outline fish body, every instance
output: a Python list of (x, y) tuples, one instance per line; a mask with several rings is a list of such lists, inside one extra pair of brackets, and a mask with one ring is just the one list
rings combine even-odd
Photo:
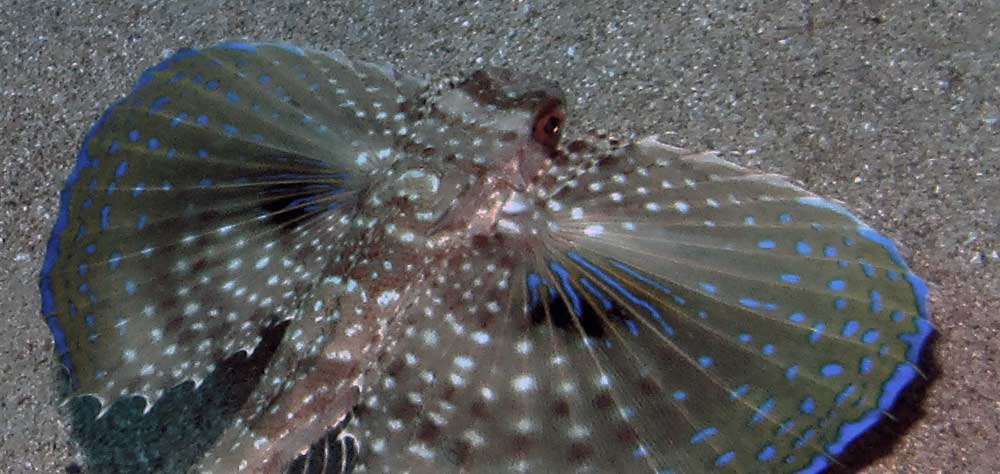
[(706, 153), (672, 147), (653, 137), (625, 143), (598, 131), (565, 137), (564, 98), (556, 85), (535, 77), (495, 68), (429, 83), (384, 67), (289, 45), (231, 42), (200, 50), (184, 50), (146, 72), (130, 95), (107, 111), (89, 133), (65, 189), (41, 276), (42, 310), (76, 394), (95, 396), (106, 407), (123, 396), (143, 396), (151, 407), (166, 389), (187, 381), (201, 382), (221, 360), (239, 351), (253, 352), (266, 327), (288, 324), (267, 369), (234, 421), (192, 472), (314, 472), (319, 461), (326, 472), (414, 473), (621, 472), (820, 472), (884, 415), (915, 376), (919, 353), (931, 331), (923, 282), (911, 272), (892, 243), (835, 202), (814, 195), (779, 176), (756, 173)]

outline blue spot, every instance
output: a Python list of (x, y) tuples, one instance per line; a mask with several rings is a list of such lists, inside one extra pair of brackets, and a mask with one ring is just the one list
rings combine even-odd
[(203, 82), (204, 78), (201, 74), (197, 74), (191, 78), (192, 82), (196, 83), (194, 84), (199, 84)]
[(804, 322), (806, 318), (804, 314), (800, 312), (797, 312), (790, 315), (789, 315), (788, 319), (791, 321), (796, 323), (800, 323)]
[(749, 390), (749, 385), (745, 384), (739, 386), (731, 392), (730, 397), (731, 400), (734, 400), (745, 395)]
[(828, 288), (833, 291), (843, 291), (846, 287), (846, 282), (841, 279), (835, 279), (828, 282)]
[(207, 115), (201, 114), (203, 115), (199, 115), (196, 119), (196, 123), (200, 125), (207, 125), (208, 121), (208, 119)]
[(796, 244), (796, 252), (802, 255), (809, 254), (812, 252), (810, 245), (807, 242), (803, 241), (798, 241)]
[(527, 285), (529, 290), (530, 296), (530, 306), (533, 307), (540, 301), (538, 286), (543, 283), (542, 279), (538, 274), (534, 273), (530, 273), (527, 277)]
[(113, 154), (118, 151), (120, 147), (120, 143), (116, 140), (112, 142), (107, 151), (108, 154)]
[(870, 357), (863, 357), (860, 361), (859, 368), (859, 373), (864, 374), (868, 374), (872, 370), (873, 366), (873, 361)]
[(880, 293), (876, 290), (872, 289), (869, 293), (870, 298), (871, 302), (870, 307), (870, 311), (873, 313), (877, 313), (881, 312), (883, 308), (882, 303), (882, 298)]
[(823, 331), (826, 330), (826, 324), (820, 323), (816, 323), (813, 327), (812, 333), (809, 336), (809, 342), (815, 343), (823, 335)]
[(87, 294), (89, 291), (89, 287), (88, 283), (84, 282), (78, 288), (79, 293), (83, 294)]
[(122, 161), (117, 165), (115, 173), (116, 177), (122, 177), (127, 171), (129, 165), (128, 161)]
[(821, 374), (825, 377), (832, 377), (837, 376), (843, 373), (843, 368), (840, 364), (834, 363), (830, 363), (825, 365), (821, 368)]
[(199, 185), (206, 187), (212, 186), (214, 183), (213, 179), (207, 178), (203, 178), (203, 179), (199, 181)]
[(105, 230), (110, 227), (110, 206), (103, 206), (100, 212), (100, 217), (101, 221), (100, 224), (102, 229)]
[(156, 112), (162, 108), (165, 105), (170, 102), (170, 98), (167, 96), (161, 96), (155, 99), (149, 108), (150, 112)]
[(187, 114), (185, 113), (181, 113), (176, 116), (172, 118), (169, 124), (171, 127), (175, 127), (181, 123), (185, 118), (186, 120)]
[(816, 433), (816, 429), (809, 429), (796, 441), (794, 445), (796, 449), (800, 448), (806, 444)]
[(777, 402), (773, 399), (769, 399), (759, 406), (757, 410), (753, 415), (751, 419), (751, 425), (756, 424), (760, 422), (768, 415)]
[(878, 339), (880, 335), (879, 331), (874, 329), (870, 329), (865, 332), (862, 337), (862, 341), (866, 344), (870, 344), (874, 342)]
[(109, 268), (113, 271), (119, 268), (122, 258), (122, 254), (116, 251), (111, 254), (109, 261)]
[(145, 214), (140, 214), (137, 220), (136, 226), (138, 230), (142, 230), (145, 226), (146, 225), (148, 220), (148, 216)]
[(173, 159), (175, 156), (177, 151), (175, 148), (171, 148), (167, 150), (166, 155), (167, 159)]
[(735, 451), (729, 451), (724, 453), (718, 457), (715, 461), (715, 466), (722, 466), (726, 464), (732, 460), (735, 456)]
[(865, 262), (861, 262), (861, 266), (864, 273), (867, 277), (873, 277), (875, 274), (875, 270), (873, 266), (869, 263)]
[(108, 195), (112, 195), (117, 189), (117, 182), (113, 182), (108, 185), (108, 186), (106, 190)]
[(230, 101), (235, 102), (239, 102), (240, 98), (239, 94), (234, 91), (229, 91), (226, 96)]
[(638, 336), (640, 331), (638, 326), (633, 320), (629, 319), (628, 318), (625, 322), (625, 323), (628, 328), (630, 333), (634, 336)]
[(92, 254), (96, 252), (96, 244), (94, 243), (89, 243), (85, 248), (85, 252), (88, 254)]
[(746, 333), (739, 334), (739, 338), (742, 342), (747, 343), (751, 341), (751, 335)]
[(140, 133), (138, 130), (134, 129), (129, 132), (128, 137), (130, 141), (134, 142), (138, 141), (140, 137)]
[(844, 298), (836, 298), (834, 301), (834, 307), (839, 310), (842, 310), (846, 308), (848, 303), (846, 299)]
[(148, 140), (147, 145), (149, 149), (157, 149), (159, 146), (159, 142), (158, 138), (154, 137)]
[(233, 125), (229, 124), (224, 124), (223, 127), (224, 131), (229, 134), (234, 134), (238, 133), (238, 128)]
[(895, 310), (891, 313), (890, 318), (895, 322), (899, 322), (903, 320), (905, 316), (904, 312), (900, 310)]
[(854, 320), (848, 320), (844, 325), (842, 332), (842, 336), (849, 337), (853, 335), (859, 329), (860, 325), (858, 321)]
[(774, 351), (775, 353), (775, 348), (773, 344), (765, 344), (762, 349), (763, 354), (767, 356), (773, 355)]
[(89, 198), (85, 200), (81, 205), (83, 209), (88, 209), (92, 206), (93, 202), (93, 200)]
[(707, 356), (699, 356), (698, 360), (701, 366), (706, 367), (706, 368), (712, 365), (713, 360), (711, 357)]
[(218, 89), (219, 85), (219, 81), (215, 80), (209, 80), (205, 85), (206, 89), (212, 91)]
[(208, 151), (204, 149), (199, 149), (198, 148), (197, 153), (198, 158), (204, 159), (208, 157)]
[(828, 245), (824, 247), (824, 256), (831, 258), (835, 257), (837, 254), (837, 250), (834, 246)]
[(849, 246), (849, 247), (855, 245), (856, 241), (852, 238), (846, 236), (843, 240), (844, 245)]
[(812, 414), (815, 410), (816, 406), (815, 401), (812, 397), (808, 397), (801, 401), (800, 407), (800, 411), (805, 414)]
[(843, 405), (854, 391), (856, 388), (853, 384), (849, 384), (837, 395), (835, 399), (835, 403), (839, 406)]
[(143, 183), (138, 183), (133, 189), (133, 197), (138, 197), (145, 189), (145, 184)]
[(789, 367), (786, 371), (785, 375), (788, 380), (793, 380), (797, 377), (799, 370), (799, 366), (797, 365), (795, 366)]
[(699, 318), (704, 319), (705, 319), (708, 317), (707, 312), (703, 310), (699, 310), (696, 314)]
[(716, 285), (710, 283), (704, 282), (702, 284), (701, 282), (701, 287), (706, 291), (710, 293), (716, 293), (717, 289)]
[(795, 424), (794, 419), (790, 418), (783, 422), (776, 431), (776, 435), (783, 435), (789, 432), (793, 428)]
[(78, 271), (80, 276), (85, 276), (88, 272), (89, 271), (89, 267), (87, 263), (80, 263), (78, 267)]
[(776, 243), (772, 240), (762, 240), (757, 243), (758, 247), (762, 249), (773, 249), (776, 247)]
[(849, 264), (849, 262), (845, 260), (841, 259), (842, 260), (838, 260), (837, 264), (839, 268), (846, 268)]
[(266, 74), (263, 74), (259, 76), (258, 81), (262, 84), (268, 84), (271, 80), (271, 76)]
[(792, 217), (790, 214), (784, 213), (779, 216), (779, 219), (780, 223), (784, 224), (788, 224), (792, 221)]
[(750, 216), (746, 216), (745, 218), (744, 216), (744, 221), (745, 225), (751, 225), (751, 226), (756, 224), (755, 221), (754, 217)]
[(697, 444), (714, 435), (717, 433), (717, 429), (713, 427), (709, 427), (696, 433), (691, 439), (691, 444)]
[(776, 450), (774, 446), (769, 445), (765, 447), (758, 453), (757, 458), (760, 461), (766, 461), (771, 459), (775, 454)]
[(781, 276), (781, 280), (787, 283), (798, 283), (800, 280), (800, 276), (796, 274), (782, 274)]
[(677, 400), (682, 400), (686, 399), (687, 395), (686, 392), (682, 391), (683, 390), (678, 390), (673, 393), (673, 398)]
[(136, 293), (137, 289), (137, 285), (134, 281), (128, 280), (125, 285), (125, 288), (129, 295), (133, 295)]
[(643, 446), (641, 446), (633, 450), (632, 454), (634, 457), (638, 457), (640, 458), (649, 456), (648, 455), (648, 450)]

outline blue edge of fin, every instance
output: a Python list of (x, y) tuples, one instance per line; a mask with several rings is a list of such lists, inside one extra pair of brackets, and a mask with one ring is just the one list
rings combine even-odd
[[(900, 394), (917, 375), (916, 366), (919, 362), (921, 352), (933, 329), (930, 323), (927, 305), (928, 289), (924, 281), (914, 274), (904, 260), (892, 240), (864, 224), (846, 209), (838, 204), (819, 198), (803, 198), (798, 201), (804, 204), (825, 208), (848, 217), (859, 224), (857, 231), (860, 236), (880, 245), (888, 252), (891, 259), (905, 271), (905, 278), (911, 286), (917, 304), (918, 316), (914, 321), (916, 331), (898, 336), (908, 345), (906, 360), (898, 365), (892, 377), (883, 384), (881, 396), (878, 401), (877, 406), (854, 421), (845, 423), (840, 426), (837, 440), (826, 447), (828, 454), (835, 456), (841, 454), (848, 445), (878, 422), (881, 418), (883, 413), (891, 409)], [(829, 466), (829, 457), (825, 454), (816, 454), (809, 465), (796, 474), (815, 474), (820, 473)]]
[[(894, 262), (906, 271), (905, 277), (912, 287), (918, 307), (919, 316), (915, 321), (916, 331), (899, 336), (908, 344), (907, 361), (899, 365), (891, 378), (884, 383), (882, 396), (878, 399), (878, 406), (855, 421), (840, 426), (838, 439), (826, 448), (831, 455), (839, 455), (848, 444), (870, 428), (881, 419), (882, 413), (890, 409), (903, 389), (917, 376), (915, 366), (919, 361), (920, 353), (927, 339), (933, 331), (926, 303), (928, 292), (926, 284), (909, 269), (894, 243), (887, 237), (868, 227), (858, 227), (859, 235), (883, 246)], [(92, 161), (88, 152), (91, 139), (97, 134), (116, 108), (128, 98), (126, 97), (112, 104), (100, 117), (84, 138), (76, 163), (60, 195), (60, 210), (47, 246), (39, 281), (41, 296), (41, 310), (53, 336), (55, 351), (70, 374), (74, 373), (65, 333), (54, 313), (56, 304), (51, 284), (51, 273), (58, 258), (61, 239), (68, 225), (72, 190), (84, 168), (91, 165)], [(199, 54), (198, 50), (185, 48), (160, 63), (145, 70), (132, 89), (133, 94), (151, 82), (155, 73), (166, 69), (178, 60)], [(243, 50), (255, 53), (258, 45), (268, 45), (282, 48), (297, 54), (304, 54), (302, 49), (290, 45), (278, 43), (252, 43), (231, 41), (218, 44), (218, 48)], [(803, 198), (802, 203), (823, 207), (850, 217), (860, 224), (856, 217), (841, 206), (819, 198)], [(829, 464), (827, 454), (817, 454), (809, 465), (798, 474), (813, 474), (822, 472)]]
[[(55, 352), (72, 378), (76, 375), (69, 350), (65, 330), (61, 327), (55, 314), (55, 297), (51, 284), (51, 273), (59, 256), (59, 251), (62, 237), (69, 223), (69, 214), (73, 188), (78, 182), (80, 175), (85, 168), (94, 164), (89, 153), (90, 141), (101, 129), (117, 107), (127, 100), (129, 96), (150, 84), (155, 74), (168, 68), (176, 61), (199, 54), (199, 50), (184, 47), (165, 60), (145, 70), (133, 87), (129, 95), (115, 102), (106, 109), (84, 137), (76, 162), (60, 194), (60, 209), (54, 226), (46, 247), (46, 252), (39, 278), (39, 286), (41, 297), (41, 311), (53, 336)], [(237, 49), (255, 53), (259, 45), (275, 46), (300, 55), (305, 55), (303, 50), (295, 46), (279, 43), (251, 43), (239, 41), (227, 41), (214, 46), (223, 49)]]

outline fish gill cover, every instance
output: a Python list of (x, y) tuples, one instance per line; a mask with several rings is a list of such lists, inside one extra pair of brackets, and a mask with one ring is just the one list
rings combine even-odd
[(200, 50), (183, 50), (144, 73), (130, 95), (110, 108), (87, 135), (63, 194), (40, 280), (42, 309), (74, 396), (97, 397), (102, 417), (117, 399), (143, 397), (148, 409), (179, 383), (201, 384), (227, 358), (242, 351), (252, 355), (268, 328), (286, 325), (261, 377), (227, 429), (191, 470), (198, 473), (267, 472), (471, 473), (558, 472), (682, 473), (821, 472), (881, 418), (915, 376), (920, 352), (930, 332), (924, 283), (911, 272), (892, 243), (838, 204), (816, 196), (779, 176), (756, 173), (706, 153), (671, 147), (652, 137), (625, 143), (598, 131), (564, 137), (564, 100), (557, 86), (535, 77), (496, 68), (428, 83), (383, 66), (281, 44), (231, 42)]

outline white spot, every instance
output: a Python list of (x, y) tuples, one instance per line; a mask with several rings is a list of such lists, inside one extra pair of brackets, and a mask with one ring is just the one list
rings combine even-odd
[(604, 230), (604, 225), (595, 224), (588, 226), (584, 229), (584, 234), (590, 237), (597, 237), (603, 234)]
[(528, 374), (515, 377), (512, 381), (512, 385), (515, 390), (519, 392), (523, 393), (534, 390), (536, 387), (536, 382), (534, 377)]
[(378, 296), (377, 301), (380, 306), (384, 307), (398, 300), (400, 296), (399, 293), (393, 290), (389, 290), (383, 292)]
[(472, 339), (478, 344), (483, 345), (489, 344), (490, 340), (490, 336), (486, 333), (481, 331), (477, 331), (471, 334)]
[(679, 212), (683, 214), (687, 214), (689, 212), (690, 208), (690, 207), (686, 202), (682, 201), (676, 201), (674, 205), (675, 209)]
[(581, 207), (574, 207), (571, 211), (571, 218), (575, 220), (579, 220), (583, 218), (584, 217), (584, 213)]
[(647, 202), (645, 206), (646, 209), (651, 212), (659, 212), (661, 209), (661, 207), (658, 203), (654, 202)]
[(473, 367), (474, 363), (472, 359), (466, 356), (463, 355), (454, 357), (454, 364), (462, 369), (467, 370)]

